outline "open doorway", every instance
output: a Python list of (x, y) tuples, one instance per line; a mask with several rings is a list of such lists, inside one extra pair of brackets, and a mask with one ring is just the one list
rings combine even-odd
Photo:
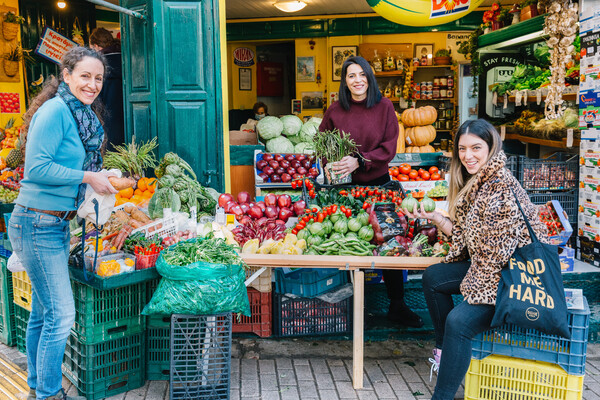
[(287, 42), (261, 45), (256, 47), (257, 59), (257, 102), (262, 102), (267, 105), (269, 114), (275, 116), (287, 115), (291, 113), (291, 100), (295, 98), (296, 94), (295, 81), (295, 46), (293, 41)]

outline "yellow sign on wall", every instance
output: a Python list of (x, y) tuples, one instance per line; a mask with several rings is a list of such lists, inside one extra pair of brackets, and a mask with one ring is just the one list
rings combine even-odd
[(399, 24), (411, 26), (431, 26), (444, 24), (458, 19), (466, 15), (477, 8), (484, 0), (366, 0), (373, 10), (386, 19)]

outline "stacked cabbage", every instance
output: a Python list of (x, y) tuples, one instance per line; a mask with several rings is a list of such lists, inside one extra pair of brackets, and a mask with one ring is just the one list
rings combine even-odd
[(301, 119), (294, 115), (286, 115), (280, 118), (272, 116), (268, 116), (260, 120), (257, 125), (257, 130), (260, 137), (265, 144), (267, 152), (276, 153), (312, 153), (314, 149), (312, 144), (314, 136), (322, 120), (321, 118), (313, 117), (307, 122), (303, 124)]

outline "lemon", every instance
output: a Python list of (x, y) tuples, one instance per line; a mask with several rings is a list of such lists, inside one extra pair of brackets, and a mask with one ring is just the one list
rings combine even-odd
[(256, 254), (258, 252), (259, 248), (259, 241), (258, 237), (253, 239), (249, 240), (243, 245), (242, 249), (242, 253)]

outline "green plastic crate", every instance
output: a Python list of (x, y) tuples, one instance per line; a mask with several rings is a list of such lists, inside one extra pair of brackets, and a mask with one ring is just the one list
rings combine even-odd
[(121, 274), (115, 275), (108, 277), (101, 277), (91, 273), (87, 274), (89, 280), (86, 280), (83, 270), (71, 265), (69, 268), (70, 277), (74, 280), (92, 287), (99, 290), (108, 290), (141, 283), (154, 279), (160, 276), (155, 268), (149, 268)]
[(12, 273), (7, 268), (7, 259), (3, 257), (0, 257), (0, 342), (12, 347), (15, 343), (15, 320), (13, 296)]
[(146, 283), (140, 283), (108, 290), (99, 290), (76, 281), (72, 281), (72, 286), (74, 297), (76, 314), (72, 334), (81, 344), (93, 344), (145, 332), (146, 319), (141, 313), (146, 303)]
[(30, 311), (26, 309), (15, 304), (14, 306), (15, 316), (15, 339), (17, 350), (26, 355), (26, 336), (27, 326), (30, 314)]
[(170, 374), (170, 316), (149, 316), (147, 322), (147, 340), (148, 342), (147, 353), (146, 376), (147, 380), (169, 380)]
[(63, 375), (78, 389), (80, 395), (84, 396), (89, 400), (101, 399), (141, 387), (145, 384), (145, 332), (91, 345), (82, 344), (72, 335), (68, 338), (62, 366)]

